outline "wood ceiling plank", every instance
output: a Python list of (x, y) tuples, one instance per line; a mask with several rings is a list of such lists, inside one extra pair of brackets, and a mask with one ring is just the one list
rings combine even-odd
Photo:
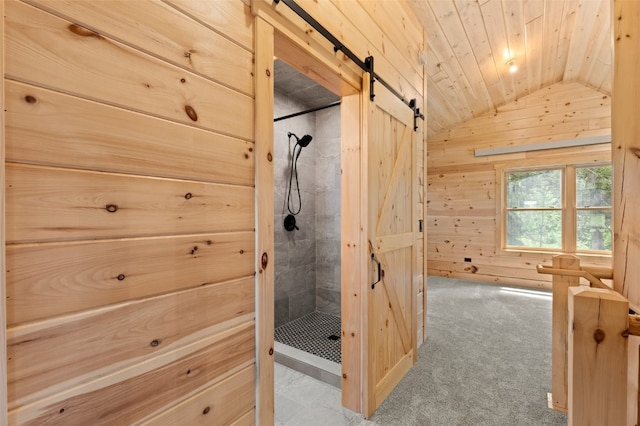
[(508, 44), (501, 0), (490, 0), (481, 7), (482, 15), (484, 19), (485, 28), (495, 63), (495, 66), (501, 82), (503, 91), (503, 96), (506, 102), (516, 99), (515, 89), (512, 75), (508, 72), (508, 67), (505, 62), (509, 59)]
[(592, 33), (598, 17), (598, 13), (600, 6), (600, 2), (596, 0), (582, 0), (578, 6), (578, 11), (576, 15), (576, 24), (573, 29), (565, 71), (563, 78), (564, 81), (574, 81), (579, 79), (581, 67), (588, 51)]
[(602, 70), (603, 74), (601, 75), (602, 79), (599, 85), (596, 86), (598, 79), (594, 77), (593, 80), (594, 84), (594, 88), (597, 88), (599, 92), (606, 93), (611, 93), (613, 84), (613, 66), (611, 66), (611, 71), (607, 72), (604, 69)]
[[(429, 141), (431, 137), (443, 131), (445, 127), (440, 120), (442, 120), (442, 117), (435, 117), (431, 116), (428, 121), (427, 134)], [(430, 110), (435, 106), (430, 97), (427, 100), (427, 111), (432, 111)]]
[(566, 67), (567, 60), (571, 39), (575, 24), (579, 0), (565, 0), (565, 2), (558, 43), (558, 48), (556, 52), (554, 73), (553, 80), (555, 82), (561, 81), (564, 75), (564, 71)]
[[(406, 0), (402, 3), (411, 11), (414, 16), (416, 23), (417, 21), (424, 31), (425, 16), (429, 8), (428, 4), (428, 0)], [(426, 38), (425, 41), (425, 48), (426, 46)]]
[(515, 58), (518, 69), (512, 76), (514, 83), (517, 97), (521, 97), (529, 93), (528, 80), (526, 61), (526, 36), (523, 3), (520, 1), (509, 0), (503, 2), (503, 10), (509, 50), (512, 58)]
[(587, 55), (580, 71), (579, 81), (583, 81), (589, 86), (598, 89), (607, 77), (611, 78), (613, 72), (612, 63), (613, 56), (612, 47), (611, 9), (609, 2), (601, 1), (600, 7), (596, 21), (596, 26), (593, 30)]
[[(426, 31), (429, 42), (428, 47), (428, 55), (427, 62), (431, 59), (437, 60), (437, 68), (439, 72), (447, 75), (445, 80), (443, 75), (438, 76), (434, 75), (431, 76), (436, 84), (440, 87), (443, 93), (448, 93), (451, 103), (455, 108), (463, 119), (468, 119), (473, 117), (473, 106), (469, 104), (469, 89), (472, 85), (467, 79), (465, 74), (451, 46), (444, 33), (438, 20), (432, 10), (430, 9), (425, 16), (426, 20)], [(446, 84), (448, 89), (442, 88), (442, 84)], [(430, 64), (428, 71), (433, 69)], [(429, 50), (433, 55), (431, 58), (429, 54)]]
[[(429, 122), (429, 130), (431, 133), (429, 136), (429, 142), (432, 137), (439, 134), (447, 128), (439, 121), (447, 118), (440, 114), (440, 116), (433, 117)], [(437, 102), (435, 102), (431, 99), (427, 99), (427, 107), (429, 111), (438, 107)]]
[(523, 7), (525, 24), (530, 22), (544, 15), (544, 0), (523, 0)]
[(465, 31), (469, 40), (479, 67), (492, 102), (494, 107), (505, 103), (506, 101), (498, 73), (497, 74), (496, 65), (492, 57), (492, 53), (483, 22), (482, 13), (479, 6), (475, 1), (465, 0), (455, 0), (455, 4)]
[[(432, 11), (440, 25), (454, 54), (457, 59), (469, 85), (466, 91), (465, 91), (474, 116), (482, 113), (492, 108), (493, 104), (490, 97), (481, 72), (468, 38), (466, 34), (459, 15), (452, 1), (440, 1), (431, 3)], [(457, 37), (452, 38), (453, 34)]]
[[(439, 99), (440, 110), (446, 111), (445, 112), (442, 117), (449, 117), (445, 123), (447, 127), (452, 124), (462, 122), (464, 119), (460, 114), (453, 104), (450, 103), (451, 99), (448, 88), (451, 83), (449, 80), (443, 80), (447, 77), (445, 73), (440, 73), (433, 77), (427, 74), (428, 84), (427, 90), (429, 94), (428, 98)], [(432, 52), (428, 51), (427, 56), (429, 59), (432, 55)], [(444, 91), (440, 90), (442, 86), (446, 87)], [(429, 115), (435, 111), (428, 110)], [(450, 82), (447, 86), (446, 82)]]
[(542, 45), (543, 49), (542, 78), (543, 84), (546, 85), (555, 82), (555, 70), (558, 66), (557, 61), (557, 53), (559, 48), (560, 38), (560, 30), (562, 25), (562, 21), (565, 2), (556, 0), (548, 1), (545, 1), (545, 9), (543, 35)]
[(532, 93), (541, 88), (542, 84), (542, 47), (541, 43), (544, 26), (544, 18), (541, 16), (527, 23), (526, 24), (526, 40), (527, 72), (528, 76), (529, 92)]
[(608, 2), (600, 2), (593, 26), (588, 34), (586, 32), (584, 36), (588, 35), (586, 54), (578, 73), (577, 80), (589, 85), (589, 77), (594, 67), (600, 66), (599, 61), (599, 54), (605, 44), (611, 45), (611, 38), (603, 35), (603, 33), (610, 35), (611, 28), (610, 23), (611, 18), (610, 5)]

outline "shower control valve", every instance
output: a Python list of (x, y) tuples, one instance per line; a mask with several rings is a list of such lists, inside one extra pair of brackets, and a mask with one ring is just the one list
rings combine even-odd
[(284, 229), (290, 232), (294, 230), (299, 230), (298, 226), (296, 224), (296, 220), (294, 215), (290, 214), (285, 217), (284, 222)]

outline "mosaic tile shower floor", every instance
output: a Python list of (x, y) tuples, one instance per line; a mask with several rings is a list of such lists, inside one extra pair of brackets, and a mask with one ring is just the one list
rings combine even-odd
[(283, 325), (275, 329), (275, 341), (304, 351), (337, 363), (341, 363), (341, 343), (340, 339), (341, 329), (340, 317), (318, 312), (314, 312)]

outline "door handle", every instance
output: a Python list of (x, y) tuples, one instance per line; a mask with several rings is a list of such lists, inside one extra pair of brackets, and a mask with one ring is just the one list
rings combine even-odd
[(376, 257), (374, 253), (371, 254), (371, 258), (377, 265), (377, 279), (371, 286), (372, 289), (375, 289), (375, 285), (381, 281), (382, 273), (381, 264)]

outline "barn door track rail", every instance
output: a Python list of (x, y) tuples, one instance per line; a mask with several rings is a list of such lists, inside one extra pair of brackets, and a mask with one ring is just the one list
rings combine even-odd
[(274, 4), (284, 3), (294, 12), (318, 32), (334, 46), (334, 52), (341, 51), (353, 62), (370, 75), (370, 100), (373, 101), (375, 96), (374, 85), (376, 81), (380, 83), (412, 110), (414, 114), (414, 131), (417, 131), (417, 118), (424, 120), (424, 116), (420, 111), (416, 104), (416, 98), (408, 100), (375, 72), (374, 67), (374, 56), (367, 56), (363, 62), (349, 49), (329, 31), (309, 14), (294, 0), (274, 0)]

